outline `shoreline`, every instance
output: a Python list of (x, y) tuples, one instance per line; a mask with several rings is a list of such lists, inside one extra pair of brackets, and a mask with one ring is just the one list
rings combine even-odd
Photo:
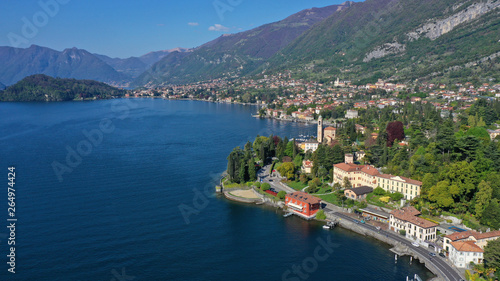
[[(428, 281), (443, 281), (447, 280), (440, 271), (431, 263), (427, 261), (426, 257), (422, 256), (411, 248), (393, 239), (383, 235), (382, 233), (375, 232), (361, 227), (352, 222), (336, 216), (336, 215), (324, 212), (327, 216), (327, 220), (321, 220), (313, 217), (313, 220), (321, 222), (325, 222), (328, 220), (336, 220), (339, 222), (339, 226), (347, 230), (352, 231), (358, 234), (376, 239), (393, 247), (388, 250), (400, 256), (404, 256), (407, 255), (413, 257), (413, 259), (423, 264), (434, 276)], [(257, 200), (258, 202), (250, 200), (251, 199), (244, 200), (245, 198), (234, 196), (227, 191), (222, 191), (223, 195), (227, 200), (243, 203), (259, 205), (263, 204), (284, 210), (283, 206), (275, 203), (265, 197)], [(260, 195), (256, 192), (253, 193)]]

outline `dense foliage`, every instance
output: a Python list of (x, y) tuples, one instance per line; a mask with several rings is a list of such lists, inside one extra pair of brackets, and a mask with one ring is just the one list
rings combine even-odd
[(83, 80), (56, 78), (41, 74), (38, 74), (27, 77), (3, 91), (0, 91), (0, 101), (65, 101), (79, 99), (89, 99), (93, 98), (100, 99), (123, 96), (127, 91), (118, 89), (100, 82), (89, 80)]

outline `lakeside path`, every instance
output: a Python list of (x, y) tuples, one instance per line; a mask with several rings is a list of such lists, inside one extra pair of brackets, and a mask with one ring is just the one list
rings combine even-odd
[[(436, 275), (450, 281), (459, 281), (464, 280), (460, 274), (449, 264), (438, 256), (431, 259), (428, 250), (422, 247), (414, 247), (410, 241), (402, 237), (397, 233), (385, 230), (380, 230), (380, 233), (385, 234), (387, 239), (388, 237), (395, 242), (398, 242), (412, 250), (412, 251), (418, 255), (420, 260), (423, 261), (435, 270), (431, 270)], [(271, 174), (271, 165), (267, 165), (258, 171), (258, 176), (261, 178), (262, 182), (267, 182), (278, 191), (282, 190), (289, 193), (297, 191), (281, 182), (282, 176), (281, 178), (277, 172), (274, 178)], [(346, 210), (342, 208), (327, 202), (322, 201), (324, 211), (341, 219), (354, 223), (355, 219), (343, 214)], [(375, 233), (379, 232), (376, 227), (368, 224), (356, 224), (365, 230), (371, 231)]]

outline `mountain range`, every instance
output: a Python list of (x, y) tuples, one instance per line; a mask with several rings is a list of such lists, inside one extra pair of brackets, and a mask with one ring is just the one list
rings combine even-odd
[(203, 45), (186, 54), (169, 54), (136, 80), (136, 85), (152, 85), (166, 83), (184, 83), (226, 77), (256, 76), (289, 70), (296, 77), (305, 77), (316, 80), (333, 80), (337, 77), (360, 84), (375, 82), (380, 78), (390, 79), (394, 81), (412, 81), (416, 79), (439, 80), (485, 78), (491, 81), (500, 79), (500, 0), (367, 0), (363, 2), (347, 2), (341, 5), (302, 11), (281, 21), (236, 34), (226, 35)]
[(375, 82), (379, 77), (396, 81), (463, 79), (481, 78), (499, 81), (500, 75), (500, 0), (366, 0), (362, 2), (346, 2), (342, 4), (303, 10), (282, 20), (239, 33), (223, 35), (194, 49), (181, 48), (149, 53), (143, 56), (121, 59), (90, 53), (84, 50), (73, 48), (60, 52), (37, 46), (24, 49), (0, 47), (0, 83), (10, 85), (31, 74), (42, 73), (53, 76), (95, 80), (118, 86), (149, 86), (165, 84), (181, 84), (221, 78), (256, 77), (286, 71), (290, 72), (293, 76), (322, 81), (330, 81), (338, 78), (360, 84)]
[(340, 5), (333, 5), (321, 8), (314, 8), (303, 10), (280, 21), (268, 24), (246, 31), (234, 34), (226, 34), (195, 49), (188, 53), (173, 53), (168, 55), (143, 74), (135, 81), (135, 85), (158, 84), (163, 82), (174, 83), (185, 83), (224, 77), (234, 77), (249, 74), (264, 64), (279, 51), (289, 45), (299, 36), (316, 24), (343, 10), (349, 8), (353, 2), (348, 1)]
[(0, 47), (0, 78), (0, 83), (4, 84), (8, 86), (13, 84), (28, 76), (35, 74), (45, 74), (53, 77), (83, 79), (89, 79), (107, 83), (111, 85), (120, 86), (127, 86), (132, 80), (145, 71), (156, 62), (160, 60), (168, 54), (172, 52), (185, 52), (189, 49), (179, 48), (155, 52), (151, 52), (140, 57), (133, 57), (124, 59), (116, 58), (111, 58), (104, 55), (92, 54), (85, 50), (74, 48), (57, 51), (49, 48), (33, 45), (27, 48)]

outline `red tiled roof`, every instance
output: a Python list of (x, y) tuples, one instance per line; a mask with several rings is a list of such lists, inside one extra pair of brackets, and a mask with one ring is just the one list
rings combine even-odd
[(500, 230), (496, 230), (496, 231), (487, 232), (483, 233), (480, 233), (475, 236), (476, 239), (481, 240), (479, 239), (484, 239), (496, 237), (500, 237)]
[(321, 199), (317, 197), (311, 195), (301, 191), (297, 191), (286, 195), (286, 197), (292, 198), (297, 200), (303, 202), (310, 204), (316, 204), (321, 202)]
[(485, 251), (478, 246), (472, 241), (458, 241), (456, 242), (451, 242), (451, 244), (457, 251), (466, 252), (483, 252)]
[(478, 234), (479, 234), (478, 232), (473, 230), (469, 230), (469, 231), (460, 232), (456, 232), (449, 235), (446, 235), (445, 238), (447, 238), (451, 240), (451, 241), (455, 241), (469, 238), (470, 236), (474, 236), (474, 237)]
[(471, 236), (478, 240), (497, 237), (500, 237), (500, 230), (493, 231), (489, 232), (481, 233), (473, 230), (469, 230), (469, 231), (460, 232), (456, 232), (446, 236), (444, 236), (452, 241), (467, 239)]
[(437, 224), (419, 217), (417, 216), (421, 214), (417, 209), (416, 209), (412, 206), (408, 207), (406, 207), (399, 210), (393, 210), (390, 214), (397, 218), (401, 220), (406, 221), (423, 228), (428, 228), (437, 226)]
[(339, 164), (335, 164), (334, 167), (342, 170), (348, 172), (356, 171), (361, 169), (362, 165), (358, 165), (350, 163), (351, 164), (343, 163), (337, 163)]
[(336, 130), (336, 128), (332, 127), (327, 127), (323, 130), (327, 131), (330, 130)]
[[(400, 178), (406, 183), (422, 186), (422, 182), (408, 178), (401, 176), (398, 177)], [(396, 176), (389, 174), (380, 174), (379, 176), (387, 179), (391, 179), (398, 176)]]
[(376, 168), (372, 166), (368, 165), (366, 165), (360, 170), (365, 173), (373, 176), (377, 176), (380, 175), (380, 174)]

